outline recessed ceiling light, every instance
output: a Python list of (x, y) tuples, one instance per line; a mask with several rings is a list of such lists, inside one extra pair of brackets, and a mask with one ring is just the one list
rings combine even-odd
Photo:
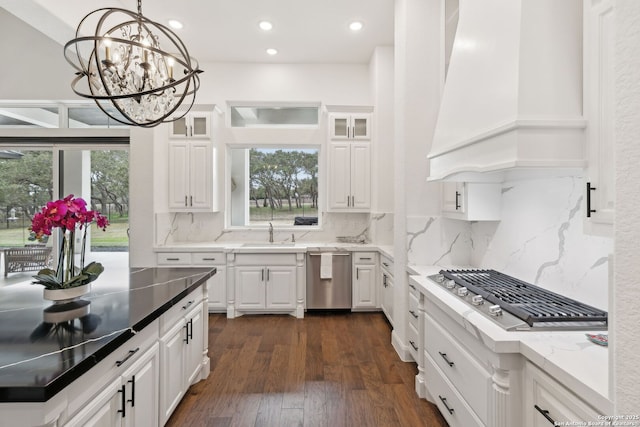
[(277, 49), (273, 48), (268, 48), (267, 50), (266, 48), (266, 53), (270, 55), (276, 55), (278, 53)]
[(273, 27), (272, 23), (268, 21), (263, 21), (259, 22), (259, 28), (265, 31), (270, 31)]
[(169, 26), (174, 29), (181, 29), (183, 28), (183, 24), (179, 21), (172, 19), (168, 21)]
[(363, 27), (363, 23), (359, 21), (352, 21), (354, 22), (350, 23), (349, 28), (353, 31), (358, 31), (362, 29)]

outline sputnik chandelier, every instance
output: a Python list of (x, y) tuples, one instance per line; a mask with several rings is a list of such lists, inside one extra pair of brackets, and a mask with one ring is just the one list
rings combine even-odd
[[(124, 124), (143, 127), (153, 127), (161, 123), (173, 121), (185, 115), (193, 105), (200, 84), (198, 63), (189, 54), (183, 42), (170, 29), (143, 16), (141, 9), (141, 0), (137, 0), (137, 13), (121, 8), (102, 8), (91, 12), (82, 19), (77, 28), (75, 37), (64, 46), (65, 59), (78, 71), (70, 86), (77, 95), (94, 100), (100, 109), (112, 119)], [(89, 35), (84, 29), (91, 26), (95, 28), (94, 35)], [(173, 115), (183, 102), (189, 107)], [(108, 107), (110, 102), (118, 112)], [(81, 82), (87, 85), (81, 89)], [(166, 50), (161, 49), (161, 43)]]

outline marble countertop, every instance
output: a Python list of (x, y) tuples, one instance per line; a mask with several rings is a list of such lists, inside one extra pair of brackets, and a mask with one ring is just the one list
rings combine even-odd
[(393, 258), (393, 246), (378, 245), (369, 243), (316, 242), (276, 242), (272, 243), (266, 242), (229, 242), (225, 243), (189, 243), (155, 247), (154, 251), (158, 253), (169, 252), (197, 252), (218, 251), (232, 253), (260, 253), (264, 252), (275, 253), (290, 253), (320, 251), (349, 251), (353, 252), (358, 251), (377, 251)]
[(611, 414), (613, 409), (609, 399), (608, 348), (589, 342), (585, 336), (585, 331), (565, 331), (519, 332), (504, 330), (452, 294), (426, 277), (438, 273), (440, 269), (449, 267), (409, 265), (407, 270), (410, 275), (410, 282), (428, 297), (439, 301), (444, 311), (474, 336), (484, 343), (491, 350), (498, 353), (520, 353), (576, 394), (587, 401), (603, 414)]
[(99, 278), (92, 285), (92, 291), (71, 308), (83, 312), (69, 321), (52, 320), (49, 308), (53, 303), (43, 299), (43, 287), (25, 282), (0, 288), (0, 374), (0, 402), (45, 402), (102, 360), (138, 332), (217, 272), (215, 268), (145, 268), (129, 270), (116, 280)]

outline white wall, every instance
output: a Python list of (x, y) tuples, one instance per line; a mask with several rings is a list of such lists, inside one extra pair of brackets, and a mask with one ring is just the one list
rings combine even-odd
[(640, 228), (638, 217), (640, 210), (640, 147), (638, 139), (640, 131), (640, 53), (640, 3), (636, 0), (615, 0), (615, 27), (616, 31), (615, 54), (616, 61), (615, 74), (616, 122), (615, 126), (616, 144), (616, 203), (615, 226), (615, 273), (613, 295), (614, 325), (610, 354), (613, 359), (613, 370), (615, 377), (615, 407), (614, 414), (638, 414), (640, 406), (640, 357), (638, 351), (640, 344), (640, 311), (637, 306), (640, 299), (640, 254), (639, 250)]
[(43, 34), (0, 7), (0, 56), (2, 63), (0, 70), (0, 100), (63, 100), (80, 99), (72, 91), (70, 85), (74, 76), (74, 70), (64, 59), (62, 46), (48, 38)]

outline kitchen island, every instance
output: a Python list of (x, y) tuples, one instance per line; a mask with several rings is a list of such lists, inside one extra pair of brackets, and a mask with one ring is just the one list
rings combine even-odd
[[(0, 425), (65, 425), (82, 415), (87, 403), (95, 401), (112, 380), (125, 374), (117, 368), (127, 369), (149, 352), (153, 367), (156, 402), (151, 401), (163, 425), (190, 384), (208, 376), (206, 293), (207, 282), (216, 272), (216, 268), (133, 268), (119, 280), (98, 280), (92, 284), (92, 291), (80, 300), (63, 306), (56, 306), (42, 298), (42, 287), (26, 283), (10, 285), (0, 289), (0, 338), (2, 345), (0, 356), (0, 410), (3, 414)], [(162, 380), (163, 363), (175, 360), (176, 355), (181, 356), (185, 379), (175, 391), (175, 378)], [(124, 385), (116, 390), (125, 405), (133, 396), (133, 385), (130, 392)], [(126, 411), (123, 405), (112, 417), (135, 416), (135, 411)], [(167, 398), (167, 408), (163, 406), (162, 396)], [(122, 377), (123, 384), (132, 381)], [(78, 425), (86, 422), (79, 419)]]

